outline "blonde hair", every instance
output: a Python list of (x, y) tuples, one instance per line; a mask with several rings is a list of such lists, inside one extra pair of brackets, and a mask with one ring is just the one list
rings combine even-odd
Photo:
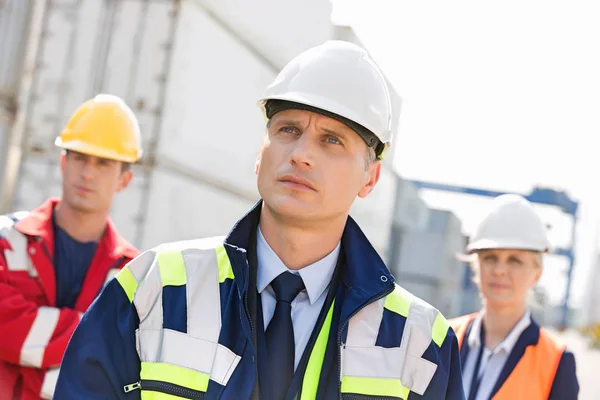
[[(457, 257), (462, 261), (468, 263), (470, 268), (473, 273), (473, 282), (477, 284), (479, 283), (479, 252), (475, 252), (470, 254), (458, 254)], [(536, 267), (543, 268), (543, 257), (544, 253), (536, 251), (530, 251), (534, 254)]]

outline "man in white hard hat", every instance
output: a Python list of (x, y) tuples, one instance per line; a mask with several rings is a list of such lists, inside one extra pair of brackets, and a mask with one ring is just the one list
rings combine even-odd
[(347, 42), (331, 41), (300, 54), (281, 71), (260, 102), (268, 124), (256, 165), (257, 181), (262, 200), (236, 224), (227, 237), (161, 245), (142, 254), (112, 281), (79, 325), (64, 358), (56, 394), (59, 399), (90, 398), (136, 398), (155, 395), (183, 398), (260, 399), (337, 399), (341, 398), (463, 399), (457, 339), (446, 320), (438, 311), (401, 288), (348, 212), (355, 198), (368, 196), (379, 180), (382, 158), (391, 139), (391, 109), (388, 89), (381, 73), (363, 49)]
[(574, 356), (534, 322), (527, 307), (528, 294), (541, 277), (543, 265), (543, 254), (550, 248), (545, 225), (528, 201), (520, 195), (510, 194), (496, 197), (489, 211), (478, 225), (467, 246), (468, 258), (472, 265), (483, 302), (483, 311), (450, 320), (460, 341), (463, 366), (463, 382), (469, 400), (506, 399), (577, 399), (579, 388), (577, 380)]

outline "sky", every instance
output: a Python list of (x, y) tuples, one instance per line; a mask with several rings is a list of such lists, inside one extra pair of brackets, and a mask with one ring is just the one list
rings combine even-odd
[[(584, 300), (595, 258), (600, 218), (600, 191), (597, 181), (600, 123), (600, 1), (517, 1), (489, 2), (475, 1), (334, 0), (334, 21), (350, 24), (403, 100), (395, 148), (395, 164), (400, 175), (405, 178), (527, 194), (536, 185), (566, 191), (571, 198), (581, 203), (577, 229), (575, 276), (572, 288), (574, 306), (580, 306)], [(490, 199), (423, 190), (423, 198), (431, 207), (450, 209), (462, 219), (465, 233), (469, 233), (489, 204)], [(548, 256), (542, 282), (553, 302), (559, 302), (563, 297), (567, 262), (559, 256)], [(554, 245), (569, 245), (571, 220), (559, 211), (540, 205), (537, 210), (551, 227), (550, 236)]]

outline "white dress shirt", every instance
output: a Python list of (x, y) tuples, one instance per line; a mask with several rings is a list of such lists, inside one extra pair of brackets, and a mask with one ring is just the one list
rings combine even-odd
[(328, 290), (337, 262), (340, 250), (340, 242), (332, 252), (320, 260), (297, 271), (288, 269), (268, 244), (258, 227), (257, 240), (257, 259), (258, 263), (257, 278), (257, 289), (261, 296), (264, 324), (265, 331), (275, 311), (276, 301), (274, 292), (270, 285), (271, 281), (284, 272), (288, 271), (301, 276), (305, 287), (291, 304), (292, 309), (291, 313), (294, 330), (295, 356), (295, 368), (297, 367), (306, 346), (327, 296)]
[[(482, 353), (478, 375), (481, 380), (475, 400), (488, 400), (492, 392), (502, 370), (517, 341), (523, 332), (531, 323), (530, 311), (527, 311), (501, 343), (496, 348), (492, 350), (484, 348)], [(463, 385), (467, 399), (469, 396), (474, 371), (482, 344), (480, 340), (483, 312), (480, 312), (474, 321), (468, 338), (469, 352), (463, 370)]]

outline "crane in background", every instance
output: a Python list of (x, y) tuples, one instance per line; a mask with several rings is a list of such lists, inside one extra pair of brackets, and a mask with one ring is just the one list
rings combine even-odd
[[(541, 187), (535, 187), (529, 195), (522, 195), (533, 203), (542, 204), (556, 207), (573, 218), (570, 246), (566, 248), (554, 248), (551, 253), (566, 257), (569, 262), (567, 273), (566, 288), (561, 308), (560, 322), (558, 328), (565, 329), (568, 327), (569, 303), (571, 284), (574, 265), (574, 248), (576, 240), (577, 211), (579, 206), (578, 202), (571, 199), (565, 192)], [(495, 191), (459, 186), (414, 180), (412, 182), (418, 189), (427, 189), (488, 197), (496, 197), (510, 192)]]

